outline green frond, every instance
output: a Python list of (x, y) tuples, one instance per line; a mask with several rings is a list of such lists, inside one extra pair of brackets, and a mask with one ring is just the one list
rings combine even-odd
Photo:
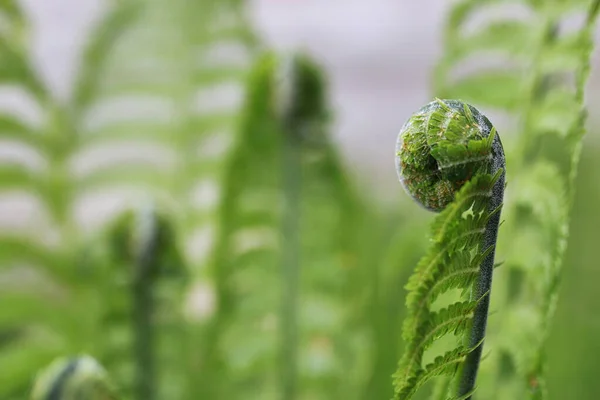
[[(41, 114), (40, 121), (31, 121), (6, 111), (0, 116), (0, 137), (36, 153), (43, 164), (42, 168), (31, 168), (23, 164), (3, 162), (0, 166), (0, 194), (16, 192), (31, 198), (41, 206), (43, 218), (50, 223), (47, 236), (38, 230), (42, 225), (34, 220), (20, 236), (2, 234), (0, 238), (1, 278), (10, 288), (3, 288), (2, 301), (11, 305), (0, 310), (1, 349), (0, 398), (24, 398), (29, 393), (32, 375), (59, 354), (91, 347), (96, 334), (93, 330), (98, 318), (94, 313), (102, 296), (95, 297), (91, 279), (98, 273), (80, 253), (80, 239), (73, 218), (73, 206), (78, 196), (77, 183), (70, 173), (70, 163), (78, 149), (79, 124), (86, 115), (86, 108), (102, 79), (103, 67), (116, 40), (130, 23), (122, 16), (111, 16), (102, 22), (99, 31), (94, 34), (81, 65), (82, 73), (77, 79), (72, 104), (64, 105), (54, 98), (39, 75), (29, 55), (29, 22), (15, 1), (2, 1), (0, 8), (3, 17), (0, 41), (0, 83), (23, 93), (27, 99)], [(4, 341), (9, 332), (15, 332), (13, 340)], [(111, 10), (117, 15), (120, 5)], [(14, 291), (11, 285), (19, 286)]]
[(413, 335), (419, 338), (417, 340), (409, 341), (404, 351), (404, 355), (399, 364), (399, 368), (403, 371), (404, 377), (400, 374), (395, 375), (397, 380), (396, 385), (404, 385), (414, 376), (418, 375), (422, 368), (421, 365), (424, 352), (436, 340), (449, 333), (456, 335), (463, 334), (469, 327), (469, 321), (473, 318), (473, 313), (478, 303), (477, 302), (465, 301), (466, 302), (455, 303), (437, 312), (432, 312), (428, 311), (427, 317), (421, 320)]
[(0, 300), (5, 304), (13, 304), (0, 314), (0, 331), (6, 332), (12, 329), (21, 329), (25, 326), (45, 326), (54, 330), (59, 331), (65, 325), (64, 321), (65, 313), (69, 311), (68, 303), (66, 305), (66, 298), (60, 299), (56, 299), (47, 293), (39, 293), (41, 289), (37, 287), (31, 288), (24, 287), (22, 291), (8, 291), (0, 295)]
[[(434, 366), (422, 366), (422, 358), (425, 351), (434, 341), (451, 332), (455, 333), (464, 341), (477, 301), (471, 301), (454, 303), (438, 312), (433, 312), (431, 308), (433, 302), (442, 294), (454, 288), (460, 288), (467, 293), (471, 291), (479, 275), (482, 262), (493, 251), (493, 247), (481, 248), (489, 219), (499, 210), (490, 210), (489, 206), (493, 188), (504, 171), (500, 170), (495, 175), (483, 174), (477, 175), (463, 186), (453, 201), (437, 216), (432, 224), (432, 233), (433, 241), (430, 251), (418, 264), (406, 287), (409, 291), (406, 301), (408, 313), (403, 326), (403, 337), (406, 343), (404, 354), (399, 363), (394, 382), (397, 399), (409, 399), (426, 380), (436, 375), (436, 371), (447, 373), (456, 371), (456, 368), (445, 369), (443, 361), (437, 360)], [(466, 355), (467, 351), (463, 349), (446, 358), (453, 366)]]
[(452, 375), (456, 373), (468, 354), (473, 350), (460, 346), (440, 356), (436, 357), (435, 360), (417, 373), (406, 382), (395, 382), (395, 399), (410, 399), (426, 382), (435, 377), (448, 374)]
[(59, 271), (61, 267), (60, 260), (55, 250), (51, 247), (35, 241), (23, 235), (7, 234), (0, 235), (0, 265), (7, 266), (18, 264), (23, 264), (36, 266), (40, 266), (49, 271)]
[(1, 113), (0, 116), (0, 139), (6, 139), (24, 143), (34, 148), (40, 149), (43, 153), (47, 146), (43, 133), (39, 132), (36, 128), (29, 126), (27, 122), (13, 115)]
[(15, 342), (8, 346), (3, 346), (0, 356), (0, 384), (2, 388), (3, 396), (20, 398), (24, 398), (31, 390), (30, 386), (34, 373), (66, 350), (67, 346), (52, 340), (52, 338), (44, 337), (42, 332), (38, 338), (33, 335), (24, 335), (23, 339)]
[[(470, 253), (479, 245), (484, 234), (487, 221), (491, 215), (487, 209), (488, 202), (492, 195), (491, 190), (500, 175), (500, 171), (496, 176), (486, 175), (478, 175), (471, 181), (465, 184), (454, 200), (432, 223), (432, 235), (436, 243), (427, 256), (423, 257), (417, 265), (415, 272), (410, 278), (406, 288), (411, 292), (407, 298), (407, 306), (415, 303), (415, 295), (425, 287), (424, 282), (430, 281), (432, 276), (438, 271), (443, 270), (444, 266), (451, 263), (473, 258)], [(465, 256), (462, 260), (458, 260), (461, 253)], [(462, 263), (465, 268), (470, 264)], [(457, 258), (452, 257), (458, 254)]]
[[(279, 387), (276, 380), (298, 379), (297, 392), (317, 398), (346, 397), (362, 386), (360, 381), (351, 386), (345, 378), (350, 371), (348, 365), (361, 365), (361, 354), (354, 343), (366, 339), (366, 332), (358, 326), (350, 336), (345, 311), (356, 299), (349, 298), (344, 288), (357, 284), (359, 250), (356, 224), (360, 224), (361, 214), (360, 200), (349, 182), (342, 162), (327, 134), (324, 84), (321, 72), (307, 57), (301, 55), (281, 56), (266, 54), (256, 64), (249, 77), (240, 129), (240, 136), (229, 159), (220, 206), (220, 228), (211, 261), (220, 308), (213, 325), (207, 335), (207, 352), (213, 356), (213, 365), (226, 365), (227, 377), (208, 375), (206, 382), (207, 397), (234, 397), (240, 389), (246, 396), (259, 397), (292, 389)], [(273, 344), (286, 339), (276, 337), (286, 329), (297, 329), (296, 358), (293, 353), (283, 356)], [(293, 300), (280, 291), (292, 290), (289, 279), (296, 280), (303, 299), (296, 312), (288, 307)], [(296, 278), (286, 274), (296, 261), (301, 272)], [(253, 330), (229, 329), (230, 321), (234, 320)], [(296, 317), (289, 319), (280, 311), (282, 301)], [(297, 219), (297, 235), (285, 230)], [(297, 378), (289, 377), (290, 368), (297, 368)], [(241, 389), (252, 383), (253, 390)], [(209, 351), (215, 348), (220, 349), (219, 353)]]
[[(101, 250), (93, 261), (97, 295), (104, 297), (99, 307), (96, 328), (102, 335), (97, 337), (99, 359), (108, 369), (127, 372), (113, 375), (116, 382), (124, 394), (147, 399), (149, 389), (159, 397), (172, 392), (174, 383), (180, 384), (179, 391), (189, 392), (188, 371), (192, 348), (184, 323), (181, 309), (183, 292), (189, 272), (185, 270), (172, 220), (157, 206), (141, 203), (135, 210), (124, 213), (109, 224), (99, 239)], [(162, 366), (170, 366), (168, 370)]]
[(2, 187), (3, 191), (15, 191), (34, 192), (42, 189), (40, 178), (38, 173), (23, 165), (17, 164), (0, 164), (0, 180), (2, 183)]
[(48, 99), (49, 94), (47, 92), (45, 86), (38, 76), (30, 64), (25, 51), (21, 44), (4, 37), (0, 36), (0, 83), (4, 84), (21, 86), (29, 92), (40, 104), (44, 104)]
[(122, 165), (117, 169), (112, 165), (105, 166), (104, 168), (99, 168), (90, 173), (78, 178), (75, 182), (80, 193), (84, 193), (90, 191), (99, 191), (119, 187), (144, 188), (146, 192), (155, 193), (160, 193), (160, 189), (169, 183), (172, 178), (173, 171), (152, 163), (149, 161), (146, 162), (126, 165)]
[(84, 54), (80, 62), (79, 70), (72, 99), (72, 106), (76, 108), (75, 113), (79, 110), (85, 110), (96, 97), (103, 77), (103, 73), (106, 66), (110, 59), (110, 54), (114, 49), (116, 43), (121, 36), (125, 34), (139, 14), (142, 7), (141, 1), (124, 1), (118, 3), (118, 5), (109, 10), (108, 14), (100, 21), (95, 31), (91, 34), (90, 41), (85, 48)]
[[(492, 388), (503, 386), (512, 388), (506, 392), (513, 398), (545, 399), (543, 348), (557, 295), (561, 265), (568, 236), (569, 207), (573, 196), (573, 185), (585, 123), (584, 92), (593, 40), (593, 30), (598, 11), (598, 1), (590, 0), (555, 2), (513, 2), (520, 10), (519, 16), (506, 14), (473, 28), (466, 26), (483, 15), (490, 15), (505, 3), (498, 1), (462, 0), (451, 7), (445, 30), (445, 53), (435, 72), (435, 91), (438, 96), (459, 98), (504, 112), (521, 123), (506, 162), (512, 167), (509, 176), (511, 193), (505, 206), (506, 221), (498, 248), (506, 266), (500, 269), (495, 284), (494, 299), (498, 312), (492, 320), (487, 341), (496, 349), (479, 374), (486, 384), (480, 387), (482, 398), (502, 398)], [(456, 76), (462, 66), (473, 60), (493, 61), (462, 76)], [(517, 369), (510, 377), (501, 376), (500, 354), (504, 354)], [(581, 17), (581, 24), (563, 33), (560, 26), (573, 16)], [(522, 281), (517, 286), (509, 277), (517, 273)], [(533, 381), (537, 388), (530, 387)]]
[[(179, 227), (189, 236), (199, 229), (215, 229), (215, 206), (195, 207), (190, 188), (208, 179), (215, 184), (215, 190), (220, 192), (227, 155), (235, 141), (239, 115), (238, 96), (254, 54), (253, 34), (240, 5), (215, 1), (192, 2), (184, 0), (177, 0), (168, 4), (157, 1), (124, 3), (107, 16), (88, 45), (84, 58), (84, 66), (74, 98), (79, 107), (78, 129), (81, 133), (79, 153), (103, 146), (115, 146), (122, 142), (160, 147), (170, 153), (177, 154), (177, 161), (168, 167), (148, 168), (157, 161), (149, 157), (135, 165), (121, 160), (94, 170), (76, 183), (86, 191), (104, 189), (125, 184), (150, 189), (153, 196), (170, 199)], [(224, 45), (233, 47), (243, 55), (242, 60), (222, 61), (215, 55)], [(121, 102), (132, 104), (137, 111), (115, 117), (111, 111)], [(208, 254), (203, 254), (201, 263), (205, 263)], [(194, 271), (205, 270), (196, 264)]]

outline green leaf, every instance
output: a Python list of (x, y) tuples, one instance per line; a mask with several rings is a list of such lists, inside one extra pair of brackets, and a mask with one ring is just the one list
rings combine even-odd
[(97, 96), (97, 94), (104, 70), (117, 41), (131, 26), (140, 12), (142, 2), (136, 1), (124, 1), (111, 9), (107, 15), (100, 22), (92, 34), (84, 52), (79, 69), (79, 73), (77, 77), (74, 90), (72, 103), (75, 108), (85, 110)]

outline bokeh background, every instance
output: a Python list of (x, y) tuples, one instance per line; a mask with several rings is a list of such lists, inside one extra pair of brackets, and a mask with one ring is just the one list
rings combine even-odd
[[(405, 118), (436, 95), (430, 89), (431, 70), (442, 53), (441, 38), (444, 19), (450, 2), (439, 0), (255, 0), (248, 3), (253, 25), (270, 46), (279, 50), (305, 50), (325, 66), (330, 88), (330, 97), (334, 113), (333, 130), (334, 139), (341, 149), (346, 164), (358, 180), (361, 191), (369, 193), (387, 207), (415, 207), (401, 190), (396, 178), (393, 160), (393, 149), (397, 133)], [(600, 341), (600, 298), (598, 290), (600, 279), (600, 259), (596, 253), (600, 239), (598, 204), (600, 200), (600, 65), (600, 49), (593, 53), (593, 66), (587, 92), (589, 113), (588, 130), (580, 166), (570, 241), (558, 308), (549, 346), (550, 384), (553, 399), (596, 399), (600, 390)], [(82, 47), (91, 28), (107, 8), (102, 0), (22, 0), (33, 25), (32, 54), (39, 71), (58, 98), (67, 98)], [(127, 204), (127, 194), (111, 193), (86, 199), (77, 205), (77, 218), (91, 230), (115, 214)], [(0, 229), (16, 229), (38, 218), (35, 204), (23, 198), (0, 198)], [(32, 113), (17, 95), (1, 92), (0, 106)], [(19, 149), (0, 145), (0, 157), (29, 157)], [(200, 308), (210, 306), (211, 299), (198, 294), (194, 299)], [(510, 129), (510, 122), (499, 117), (495, 123), (501, 133)], [(431, 216), (420, 210), (414, 210), (425, 226)], [(240, 94), (234, 90), (222, 95), (236, 99)], [(196, 242), (200, 248), (206, 240), (204, 236)], [(101, 159), (107, 154), (97, 154), (91, 157)], [(600, 41), (600, 29), (595, 37)], [(128, 157), (126, 149), (121, 157)]]
[[(305, 50), (316, 57), (327, 70), (330, 84), (330, 97), (335, 111), (334, 134), (351, 166), (363, 182), (387, 200), (392, 201), (400, 195), (395, 180), (395, 171), (390, 166), (390, 143), (394, 142), (397, 133), (406, 116), (432, 98), (430, 79), (433, 67), (441, 55), (444, 18), (452, 2), (441, 0), (401, 1), (387, 0), (326, 0), (249, 0), (249, 11), (255, 27), (272, 47), (279, 50)], [(106, 3), (100, 0), (22, 0), (35, 25), (33, 54), (41, 71), (58, 96), (66, 96), (69, 91), (80, 50), (92, 25), (106, 9)], [(593, 111), (600, 108), (600, 52), (596, 50), (592, 57), (592, 69), (587, 94), (590, 111), (590, 126), (600, 125), (600, 114)], [(598, 139), (591, 133), (585, 142), (594, 146)], [(595, 37), (600, 38), (600, 29)]]

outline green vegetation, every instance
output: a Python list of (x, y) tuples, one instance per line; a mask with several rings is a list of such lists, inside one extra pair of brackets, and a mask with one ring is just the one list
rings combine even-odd
[[(411, 117), (399, 135), (398, 156), (398, 170), (400, 178), (408, 192), (427, 208), (442, 211), (432, 224), (430, 251), (418, 264), (408, 283), (407, 305), (409, 312), (404, 324), (403, 336), (407, 344), (394, 381), (396, 399), (409, 399), (428, 380), (436, 376), (453, 374), (461, 370), (459, 384), (450, 386), (462, 398), (469, 398), (474, 389), (485, 336), (494, 263), (494, 257), (504, 193), (506, 164), (502, 145), (496, 131), (487, 118), (474, 108), (458, 101), (435, 100)], [(458, 346), (435, 358), (432, 363), (424, 365), (423, 358), (426, 350), (442, 337), (451, 333), (460, 337)], [(461, 289), (465, 298), (437, 311), (432, 310), (436, 299), (451, 289)], [(444, 195), (451, 198), (443, 200), (440, 194), (440, 186), (445, 186)]]
[[(18, 92), (35, 111), (35, 118), (3, 107), (0, 111), (0, 142), (25, 149), (37, 162), (0, 158), (0, 196), (33, 202), (38, 209), (23, 229), (2, 229), (0, 236), (0, 400), (97, 400), (228, 399), (292, 400), (455, 399), (594, 399), (599, 389), (593, 352), (600, 325), (594, 316), (595, 244), (600, 149), (590, 146), (580, 157), (587, 113), (583, 102), (599, 0), (545, 1), (459, 0), (448, 9), (442, 57), (433, 74), (433, 101), (408, 119), (398, 140), (396, 164), (402, 185), (424, 208), (440, 213), (431, 219), (410, 201), (387, 206), (354, 181), (331, 135), (332, 117), (326, 73), (308, 54), (269, 52), (251, 26), (242, 0), (124, 0), (111, 2), (85, 44), (68, 98), (58, 99), (40, 76), (30, 55), (31, 23), (16, 0), (0, 1), (0, 88)], [(127, 205), (107, 218), (82, 223), (77, 211), (104, 195), (124, 192)], [(518, 12), (498, 13), (509, 2)], [(496, 61), (471, 68), (472, 60)], [(129, 148), (129, 157), (116, 155)]]

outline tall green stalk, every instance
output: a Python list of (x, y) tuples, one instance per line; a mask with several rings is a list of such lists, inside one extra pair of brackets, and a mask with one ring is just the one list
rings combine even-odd
[(134, 257), (132, 291), (133, 298), (132, 311), (132, 318), (134, 334), (134, 356), (136, 367), (135, 393), (138, 400), (152, 400), (156, 398), (156, 393), (155, 346), (155, 333), (152, 318), (155, 311), (155, 303), (153, 295), (153, 289), (155, 285), (157, 251), (157, 229), (155, 216), (152, 209), (139, 211), (136, 217), (134, 231)]
[(298, 354), (298, 286), (300, 271), (300, 252), (299, 233), (301, 186), (301, 140), (298, 123), (293, 115), (297, 92), (296, 74), (294, 60), (288, 59), (282, 60), (281, 65), (283, 81), (280, 88), (283, 93), (280, 101), (284, 103), (282, 112), (283, 138), (282, 166), (283, 192), (282, 245), (282, 265), (281, 330), (281, 369), (282, 399), (287, 400), (296, 399), (297, 387)]

